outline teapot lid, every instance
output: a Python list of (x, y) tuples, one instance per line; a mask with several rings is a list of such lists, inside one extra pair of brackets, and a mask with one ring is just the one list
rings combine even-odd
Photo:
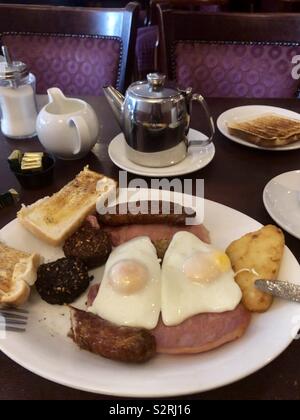
[(142, 98), (153, 99), (158, 99), (171, 98), (180, 94), (178, 90), (164, 86), (166, 77), (165, 75), (157, 73), (151, 73), (147, 75), (147, 81), (137, 82), (132, 84), (129, 88), (129, 92), (137, 96)]

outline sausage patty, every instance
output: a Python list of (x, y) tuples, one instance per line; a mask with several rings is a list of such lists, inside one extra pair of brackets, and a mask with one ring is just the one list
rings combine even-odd
[[(192, 208), (182, 207), (181, 205), (171, 202), (166, 202), (159, 200), (161, 201), (143, 201), (135, 203), (126, 203), (107, 208), (105, 214), (103, 215), (98, 214), (98, 219), (101, 224), (112, 226), (116, 226), (136, 224), (160, 224), (181, 225), (185, 225), (186, 219), (187, 217), (192, 218), (196, 216), (196, 212)], [(135, 207), (131, 209), (129, 204), (134, 204)]]
[(119, 327), (89, 312), (87, 312), (71, 307), (71, 336), (74, 341), (80, 348), (110, 359), (130, 363), (140, 363), (145, 362), (152, 358), (156, 353), (156, 344), (154, 336), (145, 329), (128, 327)]

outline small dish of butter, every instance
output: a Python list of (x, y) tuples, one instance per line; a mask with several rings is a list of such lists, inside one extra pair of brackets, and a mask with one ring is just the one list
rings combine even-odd
[(55, 160), (53, 156), (45, 152), (23, 152), (19, 150), (14, 150), (8, 158), (8, 161), (10, 168), (17, 178), (22, 187), (26, 189), (34, 189), (44, 187), (51, 184), (53, 180), (53, 175), (55, 163)]

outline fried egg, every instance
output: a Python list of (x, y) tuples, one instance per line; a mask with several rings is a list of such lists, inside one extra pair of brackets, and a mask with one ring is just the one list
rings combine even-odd
[(153, 329), (157, 324), (161, 307), (161, 274), (160, 263), (157, 256), (155, 248), (151, 241), (148, 237), (137, 237), (115, 248), (111, 254), (106, 264), (104, 274), (97, 297), (89, 310), (100, 317), (120, 326), (141, 327), (139, 328)]
[(162, 314), (162, 318), (165, 325), (170, 326), (178, 325), (185, 320), (194, 315), (202, 313), (219, 313), (234, 310), (241, 300), (242, 296), (241, 290), (234, 280), (234, 273), (229, 259), (225, 253), (203, 242), (194, 235), (188, 232), (179, 232), (174, 235), (165, 255), (162, 266), (162, 301), (161, 306)]

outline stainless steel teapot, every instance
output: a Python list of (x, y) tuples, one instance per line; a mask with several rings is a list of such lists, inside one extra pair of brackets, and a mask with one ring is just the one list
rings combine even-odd
[[(125, 97), (111, 86), (103, 88), (105, 95), (117, 119), (126, 139), (126, 151), (128, 159), (137, 164), (150, 167), (164, 167), (173, 165), (183, 160), (187, 156), (188, 147), (192, 146), (205, 147), (211, 143), (215, 132), (214, 123), (204, 99), (200, 94), (192, 94), (191, 88), (184, 91), (172, 88), (165, 87), (165, 76), (157, 73), (147, 74), (147, 81), (141, 81), (131, 84), (126, 93)], [(210, 128), (210, 137), (206, 140), (187, 140), (190, 121), (191, 105), (192, 101), (198, 101), (204, 109)]]

